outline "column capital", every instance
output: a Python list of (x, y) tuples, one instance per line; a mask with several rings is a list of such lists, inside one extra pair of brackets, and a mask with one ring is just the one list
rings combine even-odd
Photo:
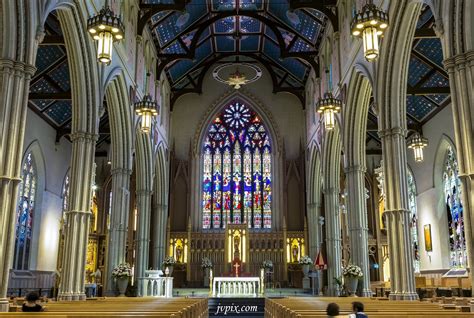
[(17, 61), (10, 59), (0, 59), (0, 68), (9, 70), (13, 70), (16, 72), (20, 72), (30, 76), (34, 75), (36, 71), (36, 67), (33, 65), (25, 63), (26, 62)]
[(345, 173), (361, 172), (364, 173), (366, 172), (366, 167), (363, 165), (353, 165), (345, 168)]
[(141, 196), (150, 196), (154, 193), (152, 192), (154, 191), (146, 189), (136, 190), (136, 195)]
[(112, 176), (113, 175), (120, 174), (127, 175), (131, 175), (132, 171), (129, 169), (118, 167), (117, 168), (113, 168), (111, 171)]
[(339, 188), (333, 187), (328, 187), (330, 188), (325, 188), (322, 190), (323, 194), (328, 195), (335, 194), (339, 194)]
[(407, 133), (407, 129), (402, 127), (390, 127), (392, 128), (382, 129), (378, 131), (379, 138), (384, 138), (388, 137), (397, 136), (397, 135), (402, 137), (405, 138)]
[(443, 61), (444, 67), (449, 71), (453, 71), (455, 67), (459, 67), (464, 68), (465, 64), (474, 61), (474, 50), (464, 53), (458, 54), (448, 58)]
[(87, 214), (87, 215), (91, 214), (91, 211), (87, 211), (73, 210), (68, 210), (70, 211), (65, 211), (66, 216), (68, 214)]
[(98, 134), (91, 133), (87, 132), (77, 131), (71, 133), (70, 136), (72, 142), (79, 142), (83, 141), (88, 142), (96, 142), (98, 139)]

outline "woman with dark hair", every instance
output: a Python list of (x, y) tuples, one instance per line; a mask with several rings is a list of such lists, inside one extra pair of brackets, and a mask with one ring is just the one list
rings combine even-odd
[(44, 311), (43, 307), (39, 304), (37, 303), (40, 299), (39, 295), (35, 292), (30, 292), (26, 297), (26, 301), (22, 306), (22, 311), (25, 312), (37, 312)]
[(340, 309), (339, 305), (338, 305), (335, 303), (329, 303), (326, 310), (327, 316), (329, 318), (339, 317)]
[(359, 302), (353, 302), (352, 305), (353, 313), (349, 315), (349, 318), (368, 318), (368, 317), (364, 312), (364, 307), (363, 303)]

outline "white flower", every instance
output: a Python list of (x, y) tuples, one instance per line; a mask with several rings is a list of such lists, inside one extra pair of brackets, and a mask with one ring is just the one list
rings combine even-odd
[(272, 269), (273, 267), (273, 262), (270, 260), (264, 260), (262, 264), (262, 268), (268, 269)]
[(343, 268), (343, 275), (346, 276), (359, 277), (363, 277), (363, 273), (360, 267), (356, 265), (350, 264)]
[(163, 262), (163, 265), (166, 266), (171, 266), (175, 265), (176, 262), (174, 258), (170, 256), (168, 256), (168, 258), (167, 256)]
[(131, 277), (132, 275), (132, 270), (129, 264), (127, 263), (123, 263), (114, 268), (112, 272), (112, 277)]
[(304, 265), (312, 265), (313, 263), (310, 257), (308, 256), (304, 256), (300, 258), (299, 263), (299, 264)]
[(207, 257), (203, 257), (201, 265), (202, 268), (212, 268), (213, 266), (211, 259)]

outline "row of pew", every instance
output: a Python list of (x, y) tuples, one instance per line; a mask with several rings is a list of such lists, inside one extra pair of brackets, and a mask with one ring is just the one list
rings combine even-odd
[(208, 301), (204, 298), (185, 298), (179, 297), (163, 299), (157, 298), (132, 298), (124, 297), (122, 298), (109, 298), (93, 300), (88, 300), (84, 302), (70, 301), (52, 302), (48, 302), (44, 312), (36, 313), (25, 313), (20, 311), (16, 312), (0, 313), (0, 318), (11, 317), (23, 318), (28, 317), (80, 318), (108, 318), (117, 317), (124, 318), (139, 317), (166, 318), (170, 317), (179, 318), (208, 318)]
[(326, 318), (326, 308), (329, 303), (337, 303), (340, 307), (340, 314), (346, 316), (352, 312), (352, 302), (359, 301), (363, 303), (365, 308), (365, 313), (371, 318), (413, 318), (417, 317), (434, 318), (453, 318), (474, 317), (474, 313), (466, 312), (460, 306), (444, 307), (438, 303), (414, 301), (390, 301), (386, 299), (341, 297), (335, 298), (315, 298), (292, 297), (288, 298), (267, 298), (265, 304), (265, 318), (294, 318), (299, 317)]

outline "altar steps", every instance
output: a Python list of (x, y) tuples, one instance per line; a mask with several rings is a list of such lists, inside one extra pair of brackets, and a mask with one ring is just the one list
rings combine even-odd
[(215, 317), (238, 318), (242, 317), (253, 318), (260, 318), (264, 317), (265, 311), (265, 298), (208, 298), (209, 317)]

